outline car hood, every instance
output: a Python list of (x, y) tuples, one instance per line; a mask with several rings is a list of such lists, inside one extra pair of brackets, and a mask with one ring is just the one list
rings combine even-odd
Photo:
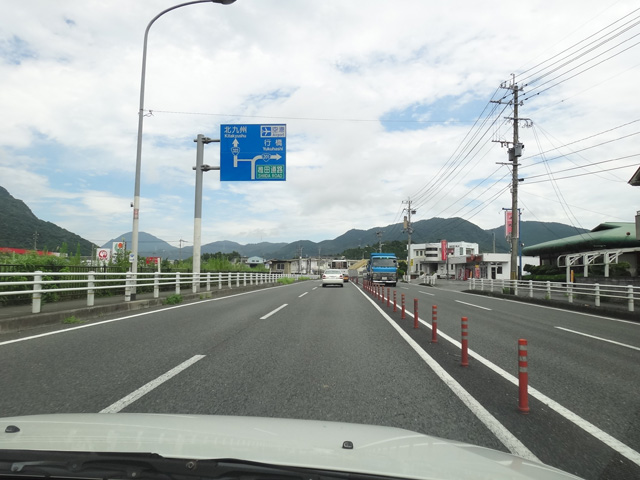
[(236, 459), (283, 466), (293, 466), (417, 479), (557, 479), (578, 478), (548, 466), (494, 450), (433, 437), (398, 428), (319, 421), (250, 417), (118, 413), (114, 414), (58, 414), (0, 418), (0, 450), (19, 450), (122, 453), (154, 453), (169, 458), (202, 459)]

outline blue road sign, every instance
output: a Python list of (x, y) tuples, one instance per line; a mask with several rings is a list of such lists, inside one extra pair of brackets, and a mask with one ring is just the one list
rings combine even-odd
[(286, 181), (286, 124), (270, 124), (264, 125), (250, 124), (248, 125), (221, 125), (220, 142), (220, 181)]

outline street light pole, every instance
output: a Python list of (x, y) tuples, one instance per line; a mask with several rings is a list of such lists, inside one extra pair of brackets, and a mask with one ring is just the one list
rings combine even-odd
[(132, 244), (132, 257), (131, 271), (134, 275), (134, 285), (131, 297), (132, 301), (136, 299), (137, 270), (139, 234), (140, 185), (142, 138), (144, 111), (144, 100), (147, 48), (149, 30), (155, 21), (165, 14), (173, 10), (189, 5), (201, 3), (218, 3), (224, 5), (232, 4), (236, 0), (196, 0), (179, 4), (164, 10), (157, 15), (150, 21), (145, 30), (143, 46), (142, 65), (140, 96), (138, 126), (136, 160), (136, 170), (133, 209)]

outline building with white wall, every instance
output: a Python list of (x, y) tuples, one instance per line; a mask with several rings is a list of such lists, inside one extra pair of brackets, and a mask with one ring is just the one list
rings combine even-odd
[(411, 264), (409, 267), (409, 271), (412, 278), (424, 275), (431, 275), (436, 274), (444, 278), (447, 275), (451, 276), (455, 274), (455, 270), (452, 263), (448, 261), (450, 257), (465, 257), (468, 255), (475, 255), (479, 253), (479, 245), (476, 243), (462, 242), (443, 242), (416, 244), (411, 244)]
[[(410, 265), (411, 278), (416, 278), (426, 275), (436, 275), (440, 278), (451, 278), (461, 280), (466, 280), (470, 278), (497, 279), (510, 279), (510, 267), (511, 255), (507, 253), (479, 253), (479, 244), (464, 242), (414, 244), (411, 245), (411, 267)], [(540, 265), (540, 257), (526, 256), (518, 260), (522, 266), (527, 264)]]

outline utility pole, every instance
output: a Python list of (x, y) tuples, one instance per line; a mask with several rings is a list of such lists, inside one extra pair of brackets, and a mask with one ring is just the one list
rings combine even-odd
[(407, 216), (404, 217), (404, 228), (403, 232), (407, 232), (408, 236), (407, 252), (407, 268), (408, 278), (409, 284), (411, 279), (411, 236), (413, 232), (411, 221), (411, 215), (417, 212), (411, 208), (411, 201), (408, 197), (407, 201), (403, 201), (403, 204), (407, 204), (409, 207), (402, 209), (407, 211)]
[(181, 254), (182, 244), (183, 242), (186, 243), (186, 241), (182, 239), (180, 239), (179, 242), (179, 259), (181, 263), (182, 258)]
[(192, 287), (192, 293), (198, 293), (200, 284), (201, 256), (201, 233), (203, 182), (203, 172), (211, 170), (220, 170), (220, 166), (214, 167), (204, 164), (204, 145), (214, 142), (220, 142), (220, 139), (211, 139), (199, 133), (194, 141), (197, 143), (196, 156), (196, 166), (192, 169), (196, 171), (195, 188), (194, 215), (194, 235), (192, 265), (193, 280)]
[(37, 240), (39, 235), (37, 231), (35, 231), (33, 235), (33, 245), (34, 245), (33, 249), (36, 250), (37, 250)]
[[(508, 149), (509, 159), (507, 165), (511, 165), (512, 171), (512, 181), (511, 230), (510, 239), (511, 249), (510, 272), (510, 280), (518, 280), (518, 258), (519, 232), (518, 209), (518, 185), (519, 181), (518, 174), (518, 160), (522, 155), (522, 151), (525, 146), (519, 142), (519, 122), (524, 121), (527, 127), (531, 126), (531, 119), (519, 118), (518, 113), (518, 107), (522, 105), (522, 102), (518, 100), (518, 94), (524, 88), (518, 86), (515, 80), (515, 75), (512, 74), (512, 81), (508, 86), (506, 82), (501, 83), (501, 88), (511, 90), (513, 94), (513, 100), (509, 102), (514, 108), (514, 116), (508, 119), (513, 120), (513, 142), (499, 141), (502, 145), (513, 145)], [(504, 103), (500, 101), (492, 101), (492, 103)]]
[(512, 83), (514, 114), (513, 123), (513, 147), (510, 149), (509, 160), (512, 164), (512, 190), (511, 243), (510, 280), (518, 280), (517, 271), (518, 247), (519, 237), (517, 217), (518, 211), (518, 160), (522, 153), (522, 146), (519, 142), (518, 94), (519, 89), (514, 80)]
[(378, 253), (381, 253), (382, 251), (382, 244), (381, 240), (383, 233), (383, 231), (377, 231), (376, 234), (378, 238)]

